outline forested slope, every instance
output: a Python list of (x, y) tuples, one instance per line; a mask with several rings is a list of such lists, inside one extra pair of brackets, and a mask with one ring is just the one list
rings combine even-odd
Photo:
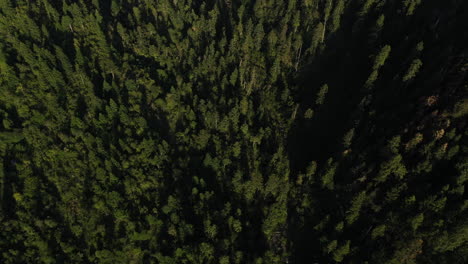
[(8, 263), (320, 263), (436, 263), (468, 263), (468, 203), (467, 92), (468, 2), (463, 0), (226, 0), (204, 1), (182, 0), (88, 0), (70, 1), (34, 0), (0, 0), (0, 263)]

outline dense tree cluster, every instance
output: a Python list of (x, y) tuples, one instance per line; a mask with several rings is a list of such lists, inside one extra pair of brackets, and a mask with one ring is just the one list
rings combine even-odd
[(467, 31), (468, 2), (463, 0), (432, 1), (428, 0), (213, 0), (204, 1), (182, 0), (77, 0), (0, 0), (0, 263), (217, 263), (221, 264), (266, 263), (468, 263), (468, 132)]

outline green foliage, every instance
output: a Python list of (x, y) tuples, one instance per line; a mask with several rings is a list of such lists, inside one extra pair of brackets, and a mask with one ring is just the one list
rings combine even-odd
[(404, 0), (403, 3), (404, 6), (406, 10), (406, 14), (407, 16), (411, 16), (414, 12), (416, 7), (421, 3), (421, 0)]
[(304, 118), (309, 119), (311, 119), (313, 116), (314, 112), (313, 110), (309, 108), (309, 109), (306, 110), (304, 114)]
[(327, 254), (332, 252), (336, 249), (338, 245), (338, 241), (336, 240), (331, 241), (326, 247), (326, 250), (325, 251)]
[(463, 247), (463, 246), (468, 240), (468, 226), (466, 222), (465, 223), (460, 223), (455, 226), (450, 228), (450, 230), (444, 230), (438, 237), (433, 237), (431, 242), (431, 246), (435, 252), (449, 252), (459, 247)]
[(422, 223), (424, 219), (424, 214), (422, 213), (419, 214), (409, 220), (413, 231), (416, 231), (418, 228)]
[(352, 199), (350, 206), (347, 212), (346, 213), (346, 221), (348, 225), (350, 225), (354, 223), (357, 219), (359, 217), (359, 213), (364, 202), (366, 198), (366, 193), (362, 190), (357, 196)]
[(458, 118), (466, 116), (468, 113), (468, 99), (465, 98), (455, 104), (452, 114), (455, 118)]
[(468, 1), (375, 1), (313, 0), (269, 1), (101, 0), (79, 1), (0, 1), (0, 223), (0, 263), (218, 263), (223, 264), (268, 263), (464, 263), (468, 261), (466, 216), (467, 144), (466, 54), (462, 48), (467, 46), (463, 23)]
[(410, 65), (406, 73), (403, 77), (403, 81), (406, 82), (414, 78), (419, 71), (422, 65), (422, 64), (421, 60), (417, 59), (415, 59)]
[(401, 179), (405, 176), (407, 172), (406, 167), (402, 163), (403, 157), (400, 155), (395, 155), (387, 161), (381, 163), (376, 179), (378, 182), (382, 182), (386, 181), (388, 176), (392, 174)]
[(317, 105), (320, 105), (324, 103), (326, 94), (328, 93), (328, 86), (329, 85), (326, 84), (322, 85), (317, 94), (316, 101), (315, 101)]
[(345, 9), (345, 1), (336, 1), (333, 10), (331, 17), (330, 30), (331, 32), (335, 32), (340, 27), (341, 17)]
[(337, 166), (338, 165), (335, 161), (334, 163), (332, 158), (330, 158), (327, 162), (327, 166), (323, 172), (320, 179), (321, 185), (324, 188), (330, 189), (330, 190), (334, 189), (334, 176), (336, 172)]
[(376, 71), (382, 67), (385, 63), (390, 53), (391, 49), (392, 48), (388, 45), (385, 45), (385, 46), (381, 48), (379, 52), (375, 57), (374, 59), (373, 70)]
[(374, 228), (373, 229), (371, 235), (372, 239), (377, 239), (375, 238), (383, 237), (385, 234), (386, 229), (386, 225), (382, 224), (380, 225), (379, 225)]
[(333, 253), (333, 260), (339, 263), (342, 262), (346, 255), (348, 255), (350, 252), (350, 241), (348, 240), (342, 245), (336, 249)]
[(352, 142), (352, 140), (354, 136), (354, 128), (351, 129), (344, 135), (343, 140), (343, 145), (345, 148), (349, 148)]

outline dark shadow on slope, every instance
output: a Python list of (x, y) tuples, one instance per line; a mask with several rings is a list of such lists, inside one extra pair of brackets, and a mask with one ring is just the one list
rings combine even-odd
[[(430, 72), (437, 72), (436, 67), (443, 68), (448, 55), (460, 53), (454, 51), (460, 48), (467, 34), (460, 28), (461, 21), (442, 14), (447, 12), (435, 12), (434, 17), (427, 17), (428, 10), (441, 10), (445, 4), (426, 3), (419, 8), (419, 13), (402, 21), (398, 20), (398, 15), (393, 19), (389, 16), (390, 24), (373, 43), (368, 43), (369, 23), (373, 18), (360, 22), (361, 32), (351, 33), (353, 26), (346, 26), (331, 39), (327, 40), (327, 48), (318, 56), (299, 75), (299, 92), (296, 99), (300, 107), (296, 118), (290, 131), (288, 151), (291, 167), (291, 182), (300, 173), (304, 171), (308, 163), (313, 160), (317, 161), (320, 168), (328, 157), (339, 157), (343, 149), (341, 143), (343, 135), (353, 124), (355, 110), (365, 92), (361, 88), (371, 71), (372, 58), (368, 55), (375, 54), (384, 44), (392, 45), (390, 58), (379, 74), (379, 78), (372, 93), (374, 100), (370, 108), (377, 112), (377, 118), (368, 121), (367, 113), (363, 113), (361, 140), (363, 144), (355, 149), (366, 149), (374, 144), (382, 145), (384, 136), (398, 133), (402, 126), (415, 119), (414, 112), (414, 102), (423, 95), (430, 95), (438, 89), (433, 87), (429, 89), (428, 85), (440, 84), (439, 77), (433, 76), (431, 80), (417, 80), (418, 84), (425, 83), (428, 84), (401, 88), (401, 81), (394, 78), (408, 65), (413, 58), (408, 57), (415, 44), (424, 39), (428, 58), (423, 57), (423, 61), (434, 61), (423, 66), (421, 76), (431, 76)], [(319, 212), (312, 209), (304, 214), (304, 223), (302, 227), (294, 226), (300, 218), (293, 206), (289, 215), (289, 238), (292, 244), (291, 263), (329, 263), (329, 259), (323, 257), (319, 234), (313, 228), (327, 212)], [(339, 198), (317, 189), (312, 189), (308, 194), (322, 209), (330, 206), (329, 211), (339, 209)], [(318, 89), (326, 82), (330, 89), (323, 106), (317, 107), (314, 103)], [(302, 114), (309, 108), (314, 110), (314, 117), (306, 120)], [(336, 181), (348, 175), (349, 171), (338, 171)], [(440, 21), (441, 26), (434, 28), (433, 20)], [(447, 39), (452, 40), (451, 48), (447, 48)], [(351, 238), (355, 233), (348, 233), (343, 236)], [(356, 228), (356, 231), (365, 229), (364, 225)]]
[[(353, 119), (352, 115), (361, 98), (361, 86), (368, 74), (361, 69), (367, 69), (369, 64), (366, 47), (359, 48), (358, 41), (366, 36), (363, 32), (353, 36), (351, 27), (347, 30), (341, 31), (327, 41), (327, 48), (298, 76), (299, 82), (299, 92), (297, 99), (299, 110), (288, 137), (288, 151), (291, 168), (291, 176), (294, 181), (296, 176), (303, 171), (311, 161), (317, 161), (320, 170), (328, 158), (337, 156), (342, 150), (342, 138), (351, 125)], [(316, 218), (328, 213), (326, 212), (308, 213), (303, 227), (294, 226), (290, 224), (289, 236), (294, 250), (290, 259), (292, 263), (323, 263), (327, 261), (322, 255), (318, 234), (314, 231), (313, 227), (320, 219)], [(322, 208), (337, 208), (336, 199), (332, 192), (317, 189), (313, 191), (316, 202), (320, 203)], [(327, 84), (329, 88), (324, 104), (317, 106), (315, 102), (317, 92), (323, 84)], [(298, 223), (298, 217), (294, 212), (290, 212), (289, 223)], [(304, 118), (304, 114), (310, 107), (314, 112), (313, 118), (309, 119)], [(354, 38), (356, 42), (345, 45), (343, 40), (349, 40)]]

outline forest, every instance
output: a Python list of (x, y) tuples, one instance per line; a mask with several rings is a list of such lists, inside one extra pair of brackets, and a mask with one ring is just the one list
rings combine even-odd
[(0, 263), (219, 264), (468, 264), (468, 1), (464, 0), (19, 0), (0, 0)]

